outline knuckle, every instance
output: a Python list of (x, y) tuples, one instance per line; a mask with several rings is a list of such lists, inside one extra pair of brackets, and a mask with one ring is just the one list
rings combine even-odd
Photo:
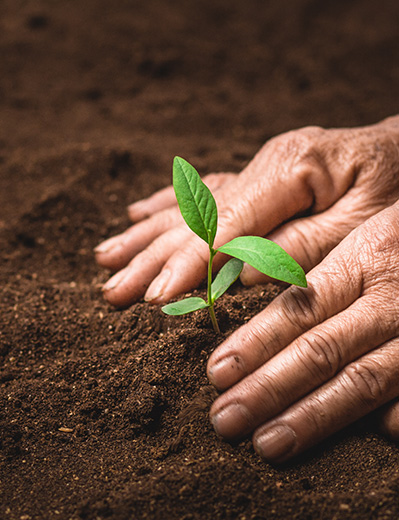
[(397, 278), (397, 274), (399, 270), (398, 264), (399, 238), (399, 204), (388, 208), (367, 221), (366, 223), (355, 236), (355, 247), (358, 251), (357, 257), (365, 279), (373, 282), (386, 281), (387, 277), (392, 284)]
[(389, 390), (389, 382), (387, 376), (378, 364), (369, 360), (361, 360), (351, 364), (344, 369), (344, 376), (348, 383), (349, 389), (351, 392), (354, 388), (356, 393), (368, 410), (373, 410), (381, 404)]
[(297, 346), (299, 355), (302, 361), (307, 368), (316, 377), (318, 381), (322, 381), (330, 379), (337, 373), (341, 366), (342, 362), (342, 358), (339, 346), (332, 336), (324, 333), (314, 331), (300, 338)]
[(307, 425), (308, 432), (311, 432), (310, 439), (324, 438), (324, 433), (328, 428), (328, 415), (321, 411), (325, 409), (325, 404), (322, 399), (316, 395), (309, 395), (306, 399), (300, 406), (300, 415), (303, 420), (303, 423)]
[(250, 166), (257, 170), (267, 164), (269, 177), (276, 177), (281, 185), (287, 185), (291, 184), (293, 179), (296, 179), (303, 184), (312, 188), (311, 183), (311, 179), (316, 171), (322, 170), (324, 173), (324, 147), (320, 145), (325, 141), (324, 136), (328, 130), (315, 126), (310, 126), (278, 135), (267, 142)]
[(159, 238), (153, 242), (145, 249), (138, 253), (131, 261), (130, 265), (144, 265), (157, 264), (162, 261), (162, 248), (156, 246), (161, 242)]
[(303, 128), (284, 133), (270, 141), (279, 153), (280, 157), (302, 159), (308, 157), (315, 149), (315, 144), (322, 135), (324, 134), (325, 130), (317, 126), (308, 126)]
[(244, 344), (251, 345), (251, 350), (255, 348), (258, 355), (262, 360), (266, 360), (271, 358), (275, 353), (271, 347), (275, 343), (272, 328), (267, 326), (266, 324), (259, 320), (256, 324), (250, 322), (245, 325), (245, 337), (243, 341)]
[(392, 134), (384, 129), (374, 127), (371, 132), (362, 132), (362, 138), (357, 140), (357, 146), (353, 148), (354, 162), (358, 163), (362, 170), (368, 187), (375, 188), (376, 192), (383, 193), (390, 189), (397, 191), (398, 187), (397, 178), (397, 166), (399, 149), (394, 139), (392, 139)]
[[(322, 260), (333, 246), (334, 242), (334, 238), (332, 233), (326, 233), (325, 239), (321, 242), (319, 235), (319, 229), (316, 229), (316, 225), (312, 220), (309, 219), (305, 220), (298, 220), (291, 229), (293, 230), (290, 237), (290, 244), (297, 253), (298, 257), (299, 258), (303, 259), (301, 264), (305, 271), (309, 270)], [(284, 226), (281, 231), (284, 232)], [(329, 239), (331, 234), (331, 239)]]
[(176, 253), (182, 256), (180, 257), (187, 258), (186, 262), (189, 264), (194, 261), (198, 261), (201, 265), (201, 269), (206, 271), (208, 264), (208, 252), (207, 248), (205, 244), (202, 240), (195, 237), (188, 242), (181, 250)]
[(224, 206), (220, 208), (219, 213), (220, 220), (219, 227), (222, 226), (230, 226), (232, 222), (234, 222), (238, 219), (240, 219), (240, 215), (237, 212), (237, 210), (235, 206), (229, 205), (224, 205)]
[(281, 295), (281, 306), (284, 317), (286, 319), (297, 328), (298, 326), (302, 329), (306, 329), (309, 323), (316, 323), (319, 321), (316, 309), (314, 303), (313, 292), (309, 286), (305, 289), (297, 286), (292, 286)]
[(219, 230), (227, 231), (231, 233), (233, 231), (235, 236), (249, 234), (251, 229), (256, 221), (256, 217), (252, 203), (248, 203), (246, 199), (237, 202), (235, 205), (230, 204), (221, 208), (219, 212), (220, 217)]
[(259, 374), (255, 372), (251, 385), (248, 389), (248, 394), (256, 395), (256, 407), (261, 415), (267, 410), (268, 414), (273, 415), (289, 404), (292, 400), (292, 396), (285, 390), (283, 385), (277, 385), (275, 381), (272, 381), (271, 377), (264, 373)]
[[(392, 221), (385, 219), (381, 222), (381, 218), (377, 218), (375, 222), (374, 221), (371, 234), (367, 228), (367, 241), (369, 244), (373, 254), (381, 254), (386, 256), (386, 254), (397, 250), (399, 243), (399, 223), (396, 221)], [(377, 224), (378, 228), (378, 233), (375, 232)]]

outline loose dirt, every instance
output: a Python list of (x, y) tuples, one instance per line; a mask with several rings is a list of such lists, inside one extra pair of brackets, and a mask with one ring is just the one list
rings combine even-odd
[[(391, 1), (332, 1), (178, 0), (53, 2), (44, 0), (2, 0), (0, 7), (0, 291), (0, 518), (5, 520), (68, 519), (77, 520), (122, 519), (394, 519), (399, 517), (399, 448), (374, 432), (372, 420), (362, 420), (285, 467), (271, 467), (255, 455), (249, 438), (233, 446), (217, 438), (208, 420), (208, 409), (216, 394), (205, 378), (206, 359), (221, 340), (212, 332), (206, 312), (178, 319), (168, 317), (141, 301), (124, 311), (111, 309), (102, 299), (100, 287), (108, 275), (95, 265), (92, 249), (102, 239), (127, 228), (126, 205), (170, 183), (172, 156), (181, 154), (202, 171), (239, 171), (270, 136), (304, 125), (347, 126), (367, 124), (398, 112), (399, 72), (398, 63), (399, 3)], [(224, 337), (258, 313), (280, 290), (272, 285), (247, 289), (238, 285), (221, 299), (217, 310)]]

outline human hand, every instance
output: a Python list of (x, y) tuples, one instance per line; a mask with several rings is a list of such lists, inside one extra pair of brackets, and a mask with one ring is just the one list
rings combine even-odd
[(208, 363), (208, 377), (213, 385), (224, 392), (213, 404), (210, 413), (215, 429), (221, 436), (230, 439), (239, 438), (253, 432), (253, 445), (260, 455), (272, 462), (282, 462), (294, 456), (350, 423), (388, 403), (380, 415), (384, 431), (399, 441), (399, 250), (399, 201), (368, 220), (352, 232), (317, 266), (307, 275), (308, 289), (292, 286), (281, 294), (264, 310), (234, 333), (212, 353)]
[[(376, 125), (362, 128), (325, 130), (314, 127), (293, 131), (270, 140), (239, 175), (223, 174), (208, 176), (206, 181), (214, 192), (219, 211), (219, 229), (215, 244), (215, 248), (239, 235), (265, 235), (279, 244), (307, 271), (315, 265), (353, 229), (372, 215), (396, 201), (399, 194), (399, 183), (396, 166), (398, 157), (399, 125), (397, 118), (391, 118)], [(125, 232), (102, 243), (95, 251), (98, 264), (118, 272), (104, 285), (105, 298), (112, 304), (119, 306), (129, 305), (144, 295), (146, 300), (152, 303), (162, 303), (197, 286), (206, 275), (208, 247), (182, 223), (172, 188), (168, 188), (147, 199), (130, 206), (129, 213), (135, 224)], [(264, 277), (246, 265), (240, 279), (247, 284), (264, 281)], [(221, 255), (215, 257), (215, 267), (219, 268), (226, 259)], [(305, 211), (309, 216), (292, 219)]]

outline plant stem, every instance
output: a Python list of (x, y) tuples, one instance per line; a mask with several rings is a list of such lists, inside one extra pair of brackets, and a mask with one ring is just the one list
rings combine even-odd
[(212, 300), (211, 286), (212, 282), (212, 267), (213, 259), (216, 254), (216, 252), (210, 245), (209, 249), (209, 253), (208, 272), (207, 295), (207, 302), (209, 306), (208, 308), (212, 323), (214, 329), (217, 334), (220, 334), (220, 331), (216, 317), (214, 309), (214, 303)]
[(220, 334), (220, 329), (217, 322), (214, 309), (214, 304), (212, 304), (212, 305), (208, 307), (210, 316), (211, 318), (214, 329), (217, 334)]

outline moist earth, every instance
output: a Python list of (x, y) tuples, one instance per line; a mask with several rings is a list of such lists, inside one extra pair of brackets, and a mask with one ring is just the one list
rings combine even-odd
[[(282, 468), (259, 460), (249, 438), (232, 445), (217, 437), (208, 420), (208, 409), (216, 395), (205, 376), (206, 360), (221, 340), (262, 310), (282, 289), (272, 284), (248, 289), (237, 284), (216, 305), (222, 333), (216, 337), (205, 310), (183, 318), (168, 317), (142, 301), (122, 311), (105, 304), (100, 291), (109, 274), (95, 265), (92, 249), (99, 241), (128, 227), (125, 206), (170, 183), (173, 155), (185, 156), (202, 173), (213, 171), (240, 171), (269, 137), (304, 125), (349, 126), (369, 124), (398, 112), (399, 72), (398, 63), (399, 3), (385, 0), (330, 1), (182, 0), (52, 2), (48, 0), (2, 0), (0, 7), (0, 325), (0, 518), (8, 520), (65, 519), (75, 520), (126, 519), (395, 519), (399, 517), (399, 447), (376, 433), (372, 417), (361, 420)], [(204, 286), (193, 292), (204, 296)]]

